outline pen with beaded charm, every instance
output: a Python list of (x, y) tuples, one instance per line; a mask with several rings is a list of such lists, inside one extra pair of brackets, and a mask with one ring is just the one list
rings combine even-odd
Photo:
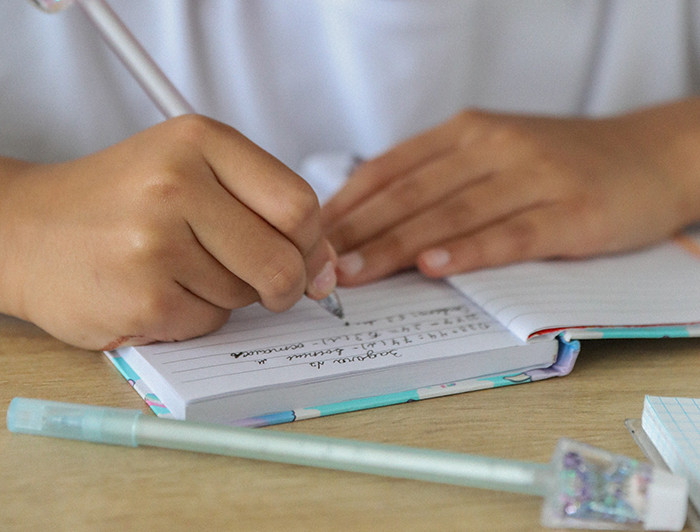
[(628, 530), (680, 530), (685, 524), (689, 488), (687, 479), (638, 461), (565, 438), (560, 440), (549, 464), (528, 462), (428, 449), (423, 449), (278, 431), (174, 420), (145, 415), (141, 411), (38, 400), (16, 397), (11, 402), (7, 414), (7, 427), (12, 432), (129, 446), (151, 446), (371, 474), (542, 496), (544, 500), (541, 519), (544, 526)]

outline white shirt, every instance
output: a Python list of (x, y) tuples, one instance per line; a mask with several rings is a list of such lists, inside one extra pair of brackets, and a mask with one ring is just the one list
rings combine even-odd
[[(332, 151), (354, 152), (370, 157), (402, 139), (445, 120), (462, 108), (475, 107), (512, 112), (603, 115), (689, 95), (698, 89), (698, 44), (700, 40), (700, 3), (680, 0), (533, 0), (527, 1), (485, 0), (112, 0), (111, 5), (197, 111), (229, 123), (297, 170), (310, 154)], [(77, 6), (50, 16), (19, 0), (6, 0), (0, 18), (0, 154), (40, 161), (63, 160), (95, 151), (162, 120), (160, 114), (105, 45)]]

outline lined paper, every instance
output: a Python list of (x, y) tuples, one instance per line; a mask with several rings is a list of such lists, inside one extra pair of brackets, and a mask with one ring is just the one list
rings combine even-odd
[[(700, 314), (700, 227), (696, 227), (677, 239), (633, 253), (574, 261), (549, 261), (520, 264), (455, 276), (449, 281), (523, 340), (542, 330), (576, 327), (609, 327), (690, 325), (698, 329)], [(573, 328), (572, 337), (581, 337)]]
[[(120, 351), (126, 362), (151, 385), (166, 404), (189, 403), (257, 389), (287, 386), (332, 379), (353, 373), (362, 374), (439, 359), (449, 360), (455, 356), (526, 345), (489, 315), (444, 282), (430, 280), (415, 272), (402, 274), (366, 287), (337, 290), (346, 311), (346, 321), (331, 316), (312, 301), (305, 299), (283, 314), (272, 314), (258, 305), (234, 311), (229, 322), (219, 331), (200, 338), (182, 342), (157, 344)], [(477, 376), (521, 368), (524, 363), (507, 356), (485, 356)], [(524, 349), (519, 357), (533, 359), (524, 366), (537, 367), (552, 363), (556, 347), (533, 354)], [(470, 377), (453, 370), (434, 383), (426, 376), (423, 385)], [(392, 384), (393, 375), (388, 373), (385, 389), (389, 391), (401, 384)]]
[(690, 487), (690, 497), (696, 509), (700, 510), (700, 399), (673, 397), (646, 396), (642, 416), (642, 427), (669, 467), (673, 472), (688, 478)]

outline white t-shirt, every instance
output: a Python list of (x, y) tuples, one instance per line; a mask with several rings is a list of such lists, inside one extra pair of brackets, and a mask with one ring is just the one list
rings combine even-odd
[[(311, 153), (343, 151), (370, 156), (409, 136), (447, 119), (462, 108), (475, 107), (516, 112), (601, 115), (686, 96), (699, 89), (700, 3), (680, 0), (531, 0), (526, 2), (493, 0), (112, 0), (111, 5), (198, 112), (229, 123), (297, 170)], [(0, 15), (0, 154), (40, 161), (63, 160), (96, 151), (163, 119), (77, 7), (50, 16), (19, 0), (7, 0)]]

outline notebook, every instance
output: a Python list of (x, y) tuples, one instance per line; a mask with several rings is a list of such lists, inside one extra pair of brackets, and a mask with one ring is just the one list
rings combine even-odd
[(306, 298), (288, 312), (274, 315), (257, 305), (233, 311), (229, 322), (218, 331), (194, 340), (119, 349), (106, 354), (158, 415), (233, 424), (266, 425), (480, 389), (530, 382), (568, 374), (573, 367), (583, 338), (643, 338), (700, 336), (700, 229), (695, 227), (673, 240), (634, 253), (576, 261), (552, 261), (521, 264), (455, 276), (446, 281), (430, 280), (412, 271), (361, 288), (338, 289), (346, 314), (345, 322), (332, 316)]
[(696, 510), (700, 510), (700, 399), (673, 397), (645, 396), (642, 417), (642, 427), (649, 438), (672, 472), (687, 477), (689, 481), (689, 496)]

